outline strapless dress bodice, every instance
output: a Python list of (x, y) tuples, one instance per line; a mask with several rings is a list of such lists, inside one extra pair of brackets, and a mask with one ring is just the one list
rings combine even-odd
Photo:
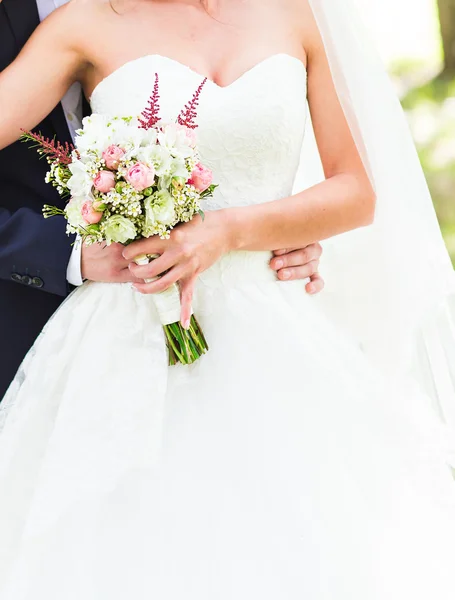
[[(306, 70), (301, 60), (286, 54), (277, 54), (260, 62), (228, 86), (222, 87), (208, 79), (201, 95), (198, 110), (198, 145), (203, 162), (214, 171), (214, 180), (219, 186), (213, 198), (207, 201), (205, 208), (211, 209), (259, 203), (290, 196), (298, 167), (305, 126), (306, 106)], [(175, 120), (180, 111), (190, 99), (204, 78), (188, 67), (172, 59), (157, 55), (148, 55), (127, 63), (100, 82), (92, 93), (91, 104), (93, 112), (121, 116), (138, 116), (145, 107), (153, 89), (156, 72), (159, 76), (161, 117), (166, 120)]]

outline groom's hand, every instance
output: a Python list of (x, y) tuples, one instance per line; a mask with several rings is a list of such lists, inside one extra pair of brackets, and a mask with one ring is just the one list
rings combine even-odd
[(322, 254), (322, 248), (319, 243), (315, 243), (304, 248), (278, 250), (274, 252), (274, 257), (270, 263), (271, 268), (276, 271), (279, 279), (285, 281), (310, 278), (310, 280), (306, 285), (306, 293), (313, 294), (320, 292), (324, 286), (324, 281), (318, 272), (320, 258)]
[(130, 262), (124, 259), (122, 253), (125, 248), (122, 244), (114, 243), (109, 246), (101, 243), (97, 243), (88, 246), (84, 244), (82, 245), (81, 260), (81, 270), (82, 278), (93, 281), (111, 283), (138, 282), (144, 281), (134, 277), (128, 266)]

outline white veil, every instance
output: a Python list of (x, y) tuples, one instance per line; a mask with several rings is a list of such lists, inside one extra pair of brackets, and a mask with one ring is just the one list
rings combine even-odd
[[(354, 336), (373, 360), (398, 374), (413, 371), (436, 401), (445, 419), (455, 427), (455, 276), (440, 230), (428, 189), (405, 117), (390, 81), (371, 43), (365, 27), (350, 0), (309, 0), (325, 46), (337, 92), (358, 148), (377, 194), (376, 218), (373, 226), (337, 237), (324, 244), (325, 253), (321, 265), (327, 288), (319, 300), (326, 311)], [(298, 179), (299, 187), (312, 185), (323, 178), (320, 162), (310, 121), (303, 149), (301, 173)]]

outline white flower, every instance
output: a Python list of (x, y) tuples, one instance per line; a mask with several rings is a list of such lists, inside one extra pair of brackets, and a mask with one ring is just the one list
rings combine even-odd
[(164, 126), (163, 131), (158, 133), (158, 139), (160, 144), (168, 149), (173, 157), (187, 158), (193, 155), (194, 149), (190, 145), (190, 141), (184, 129), (176, 124), (171, 124)]
[(168, 191), (164, 190), (160, 190), (144, 200), (145, 214), (145, 226), (146, 228), (154, 226), (157, 223), (164, 225), (169, 225), (173, 223), (175, 219), (174, 199)]
[(172, 181), (175, 177), (184, 179), (186, 181), (188, 180), (189, 174), (184, 161), (180, 159), (176, 158), (177, 159), (172, 159), (167, 170), (158, 180), (158, 188), (161, 190), (167, 190), (172, 186)]
[(170, 172), (172, 164), (172, 157), (168, 149), (158, 145), (148, 145), (150, 146), (141, 147), (138, 151), (136, 155), (137, 160), (143, 162), (149, 166), (153, 166), (157, 175), (160, 176)]
[(155, 138), (147, 131), (138, 127), (138, 120), (128, 117), (109, 117), (105, 115), (93, 114), (83, 119), (83, 125), (82, 129), (77, 131), (76, 146), (83, 158), (91, 153), (96, 153), (97, 157), (101, 157), (103, 151), (111, 145), (118, 145), (128, 153), (135, 152), (144, 142), (144, 140), (151, 140), (156, 141), (156, 133), (154, 134)]
[(69, 169), (72, 175), (66, 184), (70, 190), (72, 195), (76, 197), (85, 196), (89, 195), (92, 189), (93, 184), (93, 180), (88, 171), (88, 165), (85, 165), (81, 160), (76, 160), (69, 165)]
[(156, 145), (157, 141), (157, 137), (158, 133), (156, 129), (152, 128), (151, 129), (145, 130), (146, 129), (141, 129), (142, 135), (142, 141), (141, 145), (144, 146)]
[(86, 195), (81, 197), (72, 197), (65, 207), (65, 211), (68, 222), (68, 224), (75, 230), (81, 227), (85, 227), (87, 224), (83, 218), (81, 212), (82, 206), (87, 200)]
[(83, 154), (89, 151), (96, 151), (100, 154), (109, 144), (108, 140), (110, 134), (108, 126), (108, 119), (107, 115), (93, 114), (92, 115), (83, 119), (82, 124), (83, 125), (82, 129), (78, 130), (75, 144), (80, 153)]
[(154, 138), (150, 138), (149, 132), (139, 127), (136, 119), (126, 119), (118, 118), (112, 120), (109, 124), (110, 134), (109, 139), (111, 144), (119, 145), (125, 152), (124, 160), (134, 159), (140, 147), (144, 144), (144, 140), (153, 139), (154, 144), (156, 141), (156, 132)]
[(102, 227), (108, 246), (113, 242), (123, 243), (123, 244), (134, 239), (137, 234), (136, 226), (127, 218), (117, 214), (110, 217), (103, 223)]
[(185, 160), (181, 158), (174, 158), (171, 163), (170, 168), (168, 172), (171, 177), (181, 177), (187, 180), (189, 174), (187, 169)]

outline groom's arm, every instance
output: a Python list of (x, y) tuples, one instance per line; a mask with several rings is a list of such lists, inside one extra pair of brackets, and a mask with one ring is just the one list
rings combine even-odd
[[(69, 291), (69, 285), (67, 279), (67, 269), (72, 250), (72, 239), (66, 235), (66, 225), (63, 217), (54, 217), (44, 220), (43, 215), (23, 206), (12, 212), (6, 208), (0, 206), (0, 278), (62, 296), (66, 296)], [(47, 202), (43, 198), (43, 205)], [(20, 198), (17, 203), (20, 207)]]
[[(84, 278), (95, 281), (121, 283), (138, 281), (128, 269), (129, 262), (122, 257), (124, 247), (120, 244), (113, 244), (108, 247), (97, 243), (90, 246), (81, 245), (81, 254), (72, 254), (74, 236), (68, 237), (66, 233), (66, 223), (63, 217), (57, 216), (46, 219), (40, 214), (28, 208), (21, 207), (13, 213), (0, 206), (0, 278), (14, 281), (18, 284), (25, 285), (61, 296), (66, 296), (71, 289), (66, 277), (71, 278), (70, 259), (81, 260), (81, 273)], [(73, 272), (77, 273), (78, 264)]]

